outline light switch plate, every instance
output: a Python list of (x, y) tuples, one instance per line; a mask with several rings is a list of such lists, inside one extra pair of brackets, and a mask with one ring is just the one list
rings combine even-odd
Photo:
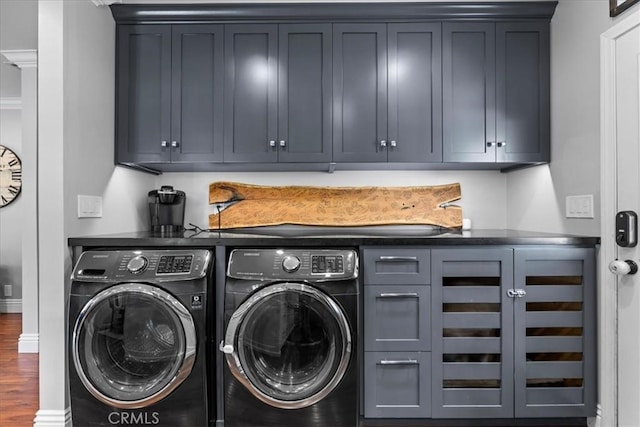
[(98, 218), (102, 217), (102, 197), (96, 196), (78, 195), (78, 218)]
[(566, 196), (566, 218), (594, 218), (594, 206), (593, 195), (578, 195), (574, 196)]

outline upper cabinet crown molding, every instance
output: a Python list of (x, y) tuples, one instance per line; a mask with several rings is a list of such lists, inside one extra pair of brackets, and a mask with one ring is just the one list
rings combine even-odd
[[(523, 19), (530, 20), (535, 19), (550, 20), (557, 5), (557, 1), (531, 1), (527, 2), (453, 2), (417, 3), (413, 2), (391, 3), (316, 3), (294, 4), (288, 3), (254, 4), (112, 4), (110, 8), (117, 24), (135, 23), (210, 22), (264, 21), (289, 19), (294, 20), (317, 19), (328, 20), (369, 21), (378, 19), (387, 21), (412, 19), (410, 20), (467, 21), (511, 21)], [(104, 0), (92, 0), (102, 3), (109, 3)]]

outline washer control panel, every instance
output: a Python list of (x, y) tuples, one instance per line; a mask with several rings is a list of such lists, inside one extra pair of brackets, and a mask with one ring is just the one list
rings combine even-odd
[(356, 251), (352, 249), (295, 249), (236, 249), (231, 252), (228, 265), (227, 276), (239, 279), (255, 279), (264, 280), (283, 279), (312, 280), (316, 281), (323, 280), (341, 280), (358, 278), (358, 257)]
[(211, 251), (202, 249), (191, 249), (189, 250), (130, 250), (108, 251), (89, 251), (82, 253), (77, 262), (72, 275), (72, 280), (81, 281), (91, 281), (95, 282), (132, 280), (137, 281), (147, 280), (152, 281), (164, 281), (189, 280), (204, 277), (213, 257)]

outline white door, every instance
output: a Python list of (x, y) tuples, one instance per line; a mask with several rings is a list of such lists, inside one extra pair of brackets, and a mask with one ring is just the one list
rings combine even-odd
[(600, 335), (601, 358), (600, 369), (601, 400), (603, 418), (602, 425), (615, 425), (615, 412), (617, 408), (617, 425), (621, 427), (639, 427), (640, 421), (640, 273), (616, 275), (607, 270), (607, 265), (615, 259), (632, 261), (640, 265), (640, 246), (622, 247), (616, 244), (616, 235), (619, 231), (615, 226), (616, 213), (622, 211), (640, 211), (640, 11), (636, 11), (604, 34), (602, 38), (602, 92), (603, 96), (602, 149), (602, 239)]

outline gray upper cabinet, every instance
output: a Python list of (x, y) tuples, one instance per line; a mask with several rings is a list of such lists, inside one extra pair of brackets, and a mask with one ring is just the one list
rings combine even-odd
[(334, 162), (432, 162), (441, 161), (441, 25), (437, 23), (387, 24), (358, 23), (354, 24), (334, 24), (334, 112), (333, 134)]
[(158, 171), (259, 171), (359, 169), (507, 169), (550, 161), (550, 59), (549, 23), (557, 1), (528, 2), (458, 2), (295, 4), (257, 4), (111, 5), (117, 28), (116, 129), (116, 163)]
[(333, 73), (334, 109), (333, 132), (334, 160), (353, 162), (381, 162), (387, 159), (386, 141), (387, 137), (386, 111), (387, 107), (387, 93), (386, 24), (334, 24)]
[(444, 23), (443, 29), (443, 157), (445, 162), (522, 163), (533, 163), (549, 161), (550, 131), (549, 78), (549, 30), (548, 23), (543, 22), (519, 23)]
[(498, 23), (496, 27), (496, 103), (497, 107), (496, 128), (496, 160), (500, 162), (521, 163), (549, 162), (550, 157), (550, 56), (549, 23)]
[(263, 163), (286, 162), (329, 162), (331, 158), (331, 24), (325, 24), (253, 24), (249, 25), (227, 25), (225, 29), (226, 84), (225, 101), (225, 162), (246, 162)]
[(127, 164), (150, 164), (174, 162), (186, 162), (191, 163), (220, 161), (222, 157), (222, 98), (223, 85), (222, 62), (222, 25), (125, 25), (118, 28), (117, 100), (117, 162)]
[(280, 24), (279, 29), (278, 143), (279, 162), (330, 162), (332, 158), (332, 132), (331, 128), (332, 94), (332, 33), (330, 24)]
[(224, 162), (273, 162), (277, 161), (277, 49), (277, 25), (238, 24), (225, 26), (225, 65), (226, 71), (224, 113)]
[(116, 129), (117, 141), (116, 162), (121, 163), (143, 163), (148, 162), (157, 163), (170, 161), (170, 151), (169, 146), (171, 127), (171, 25), (126, 25), (119, 27), (117, 34), (118, 51), (117, 64), (117, 100)]

